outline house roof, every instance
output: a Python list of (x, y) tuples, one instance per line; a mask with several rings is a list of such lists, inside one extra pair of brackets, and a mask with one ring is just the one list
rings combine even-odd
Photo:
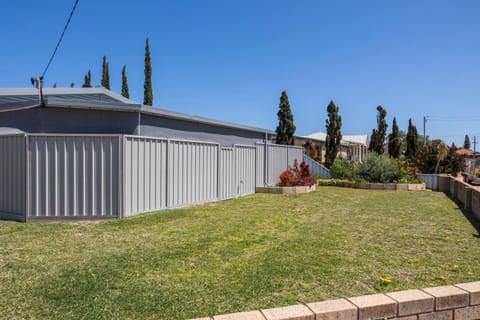
[(460, 148), (455, 151), (457, 155), (472, 155), (475, 153), (471, 150), (463, 148)]
[(343, 140), (347, 142), (353, 143), (357, 144), (368, 145), (368, 135), (366, 134), (362, 134), (358, 135), (344, 135), (342, 139)]
[[(364, 134), (359, 134), (361, 135), (343, 135), (342, 139), (341, 144), (345, 145), (348, 144), (353, 144), (368, 145), (368, 135)], [(320, 141), (325, 141), (327, 136), (325, 132), (320, 131), (304, 136), (301, 137), (304, 138)]]
[[(223, 127), (263, 133), (273, 134), (274, 132), (270, 130), (223, 121), (219, 120), (177, 112), (171, 110), (142, 105), (113, 92), (102, 87), (94, 88), (43, 88), (43, 94), (46, 107), (76, 108), (83, 109), (89, 109), (108, 110), (124, 112), (136, 112), (169, 118)], [(0, 112), (5, 111), (12, 111), (30, 108), (39, 107), (39, 91), (35, 88), (0, 88)]]

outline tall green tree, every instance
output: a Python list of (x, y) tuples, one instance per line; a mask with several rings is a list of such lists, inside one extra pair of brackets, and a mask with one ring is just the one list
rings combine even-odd
[(109, 65), (106, 59), (106, 58), (105, 54), (103, 57), (102, 68), (102, 72), (101, 85), (105, 88), (109, 90), (110, 90), (110, 84), (109, 69)]
[(127, 77), (126, 72), (126, 65), (124, 65), (122, 69), (122, 90), (121, 92), (122, 96), (128, 99), (129, 97), (129, 90)]
[(369, 150), (377, 153), (378, 154), (383, 154), (385, 149), (384, 144), (385, 142), (388, 125), (385, 119), (387, 113), (385, 109), (381, 106), (377, 106), (377, 128), (372, 130), (371, 141), (369, 146)]
[(279, 122), (276, 131), (276, 144), (290, 145), (294, 145), (294, 135), (296, 128), (294, 124), (293, 117), (290, 106), (288, 97), (286, 91), (283, 91), (280, 98), (279, 110), (277, 114)]
[(326, 133), (326, 139), (325, 146), (326, 144), (325, 162), (325, 166), (330, 169), (337, 156), (338, 152), (340, 148), (340, 144), (342, 137), (341, 128), (342, 124), (342, 120), (339, 114), (339, 109), (332, 100), (327, 107)]
[(471, 145), (469, 136), (467, 135), (469, 134), (465, 135), (464, 143), (463, 148), (466, 149), (470, 149)]
[(84, 85), (83, 83), (82, 88), (90, 88), (92, 87), (91, 82), (91, 72), (89, 69), (88, 71), (84, 78)]
[(418, 134), (416, 126), (413, 125), (411, 118), (410, 117), (409, 122), (408, 129), (406, 138), (407, 144), (406, 150), (405, 153), (405, 157), (408, 159), (415, 159), (417, 155), (418, 151)]
[(146, 105), (152, 106), (153, 104), (152, 82), (151, 78), (152, 74), (152, 70), (150, 53), (149, 42), (148, 38), (146, 38), (145, 52), (144, 65), (144, 72), (145, 76), (144, 85), (144, 100), (143, 104)]
[(389, 133), (388, 140), (388, 152), (391, 157), (397, 159), (400, 157), (401, 143), (402, 143), (400, 135), (399, 128), (396, 121), (396, 119), (394, 116), (392, 126), (392, 131), (390, 135)]

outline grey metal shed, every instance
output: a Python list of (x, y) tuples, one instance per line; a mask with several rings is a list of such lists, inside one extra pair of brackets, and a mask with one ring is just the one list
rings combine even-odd
[[(274, 132), (269, 130), (190, 115), (160, 108), (141, 105), (103, 88), (43, 88), (44, 106), (40, 105), (39, 92), (36, 88), (20, 89), (0, 89), (0, 127), (6, 127), (15, 128), (27, 133), (58, 134), (120, 134), (150, 136), (155, 137), (193, 140), (219, 143), (223, 146), (231, 146), (235, 144), (253, 145), (257, 142), (270, 142)], [(9, 112), (1, 111), (12, 110)]]
[(39, 105), (34, 89), (0, 90), (0, 127), (9, 128), (0, 130), (0, 218), (23, 221), (120, 218), (153, 211), (233, 198), (254, 193), (256, 186), (276, 183), (281, 172), (296, 159), (301, 161), (304, 148), (280, 146), (268, 144), (272, 132), (265, 130), (131, 104), (128, 100), (102, 88), (86, 89), (46, 89), (45, 106)]

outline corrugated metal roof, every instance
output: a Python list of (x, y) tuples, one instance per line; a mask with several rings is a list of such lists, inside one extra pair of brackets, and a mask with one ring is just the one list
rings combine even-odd
[[(127, 112), (138, 112), (164, 117), (224, 127), (264, 133), (273, 134), (274, 132), (270, 130), (249, 126), (198, 116), (177, 112), (170, 110), (138, 104), (133, 101), (106, 89), (101, 86), (96, 88), (44, 88), (43, 91), (46, 107), (53, 107), (108, 110)], [(38, 104), (39, 100), (37, 88), (20, 88), (10, 89), (0, 88), (0, 110), (3, 108), (10, 108), (14, 105), (19, 108), (23, 106)]]

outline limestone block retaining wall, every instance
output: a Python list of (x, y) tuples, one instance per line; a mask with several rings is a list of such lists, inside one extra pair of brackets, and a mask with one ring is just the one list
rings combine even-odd
[(480, 319), (480, 281), (462, 284), (411, 290), (392, 292), (384, 294), (377, 294), (344, 299), (332, 300), (275, 308), (221, 315), (195, 319), (198, 320), (331, 320), (337, 319), (350, 320), (402, 319), (407, 320), (471, 320)]
[(438, 190), (447, 194), (453, 199), (459, 203), (462, 208), (471, 212), (472, 212), (477, 219), (480, 220), (480, 188), (471, 185), (459, 179), (457, 179), (449, 175), (438, 175)]

